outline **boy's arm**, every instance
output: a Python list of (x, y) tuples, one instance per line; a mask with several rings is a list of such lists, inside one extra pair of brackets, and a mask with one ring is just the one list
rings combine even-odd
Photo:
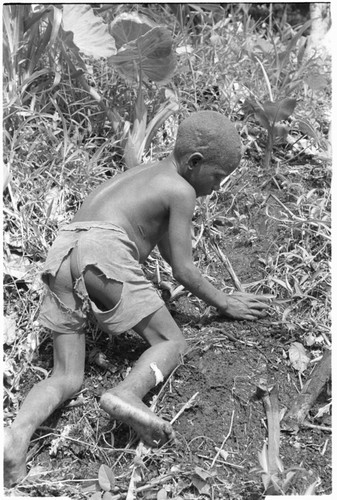
[(192, 293), (210, 305), (216, 307), (223, 314), (232, 318), (239, 319), (254, 319), (265, 315), (265, 310), (268, 306), (263, 301), (270, 300), (270, 297), (262, 296), (257, 296), (253, 294), (241, 294), (227, 295), (217, 289), (205, 278), (201, 274), (193, 262), (191, 232), (191, 223), (195, 205), (195, 193), (192, 187), (179, 185), (175, 187), (170, 196), (169, 205), (169, 221), (167, 234), (163, 238), (158, 246), (162, 255), (170, 264), (172, 268), (174, 278)]
[(171, 258), (170, 253), (169, 242), (168, 233), (166, 232), (158, 243), (157, 246), (161, 255), (166, 262), (170, 265), (171, 265)]

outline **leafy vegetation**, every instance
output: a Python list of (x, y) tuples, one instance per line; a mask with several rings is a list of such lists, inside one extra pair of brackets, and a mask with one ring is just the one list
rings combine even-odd
[[(311, 23), (304, 21), (294, 28), (282, 18), (254, 21), (246, 5), (127, 5), (4, 5), (4, 88), (4, 252), (5, 270), (4, 293), (4, 418), (9, 425), (31, 383), (48, 375), (51, 365), (51, 342), (48, 334), (36, 321), (41, 295), (40, 269), (60, 225), (70, 220), (88, 193), (103, 181), (140, 162), (164, 157), (173, 146), (178, 120), (196, 110), (213, 109), (229, 116), (242, 136), (244, 155), (240, 168), (226, 181), (219, 192), (197, 202), (194, 222), (194, 256), (204, 274), (228, 292), (234, 288), (257, 293), (273, 293), (276, 298), (270, 312), (272, 326), (287, 331), (287, 342), (303, 343), (315, 360), (331, 345), (331, 148), (330, 135), (331, 85), (330, 62), (314, 56), (306, 57), (304, 41)], [(226, 487), (229, 492), (240, 479), (224, 486), (216, 467), (219, 460), (228, 461), (223, 447), (202, 468), (191, 460), (188, 450), (174, 462), (167, 449), (152, 451), (134, 446), (132, 439), (112, 460), (109, 455), (114, 446), (113, 430), (99, 431), (94, 407), (80, 417), (85, 424), (72, 426), (70, 434), (51, 431), (51, 437), (58, 439), (55, 454), (71, 457), (70, 444), (80, 450), (83, 458), (96, 466), (89, 476), (60, 482), (56, 471), (47, 478), (32, 466), (31, 481), (18, 488), (19, 494), (63, 494), (75, 498), (183, 498), (192, 498), (191, 490), (201, 497)], [(289, 467), (271, 470), (267, 447), (255, 451), (264, 472), (252, 474), (257, 488), (261, 492), (272, 483), (278, 491), (304, 493), (314, 482), (298, 485)], [(172, 308), (185, 293), (173, 279), (168, 267), (155, 252), (144, 269), (162, 290)], [(89, 336), (90, 360), (104, 370), (117, 370), (97, 353), (101, 333), (93, 326)], [(251, 252), (259, 250), (259, 272), (252, 275), (234, 262), (240, 252)], [(48, 444), (49, 431), (34, 441), (30, 459)], [(211, 311), (189, 296), (204, 322), (211, 319)], [(200, 344), (200, 325), (188, 332), (192, 348)], [(86, 403), (86, 388), (74, 402), (81, 405)], [(293, 372), (300, 382), (304, 372), (289, 364)], [(158, 404), (172, 377), (153, 400)], [(231, 279), (219, 272), (225, 267)], [(157, 476), (153, 476), (151, 467), (156, 466)]]

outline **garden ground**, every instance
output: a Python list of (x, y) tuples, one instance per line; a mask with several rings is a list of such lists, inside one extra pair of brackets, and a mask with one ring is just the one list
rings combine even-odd
[[(207, 498), (254, 499), (263, 498), (262, 473), (258, 458), (268, 435), (265, 409), (257, 389), (263, 379), (269, 387), (277, 386), (279, 408), (290, 408), (316, 363), (313, 363), (300, 375), (289, 362), (288, 349), (293, 342), (303, 342), (303, 330), (282, 320), (282, 309), (274, 307), (269, 317), (257, 322), (230, 321), (217, 315), (216, 311), (181, 290), (176, 295), (165, 288), (163, 294), (170, 310), (189, 342), (189, 350), (181, 364), (167, 381), (149, 396), (148, 401), (163, 418), (173, 422), (178, 442), (158, 450), (141, 447), (127, 426), (111, 421), (98, 405), (99, 395), (122, 379), (146, 346), (132, 331), (112, 340), (93, 326), (88, 335), (88, 354), (84, 387), (80, 395), (56, 412), (34, 436), (28, 462), (30, 472), (29, 479), (5, 494), (20, 496), (67, 496), (74, 499), (91, 498), (95, 492), (100, 496), (103, 492), (99, 474), (103, 463), (115, 474), (105, 492), (105, 498), (123, 499), (132, 494), (138, 498)], [(237, 277), (242, 284), (264, 282), (264, 263), (274, 251), (275, 242), (280, 242), (282, 227), (266, 215), (266, 206), (276, 214), (282, 204), (289, 205), (289, 191), (283, 189), (272, 175), (254, 167), (246, 160), (231, 181), (231, 194), (220, 192), (217, 201), (217, 213), (212, 216), (197, 253), (201, 270), (218, 287), (232, 290), (232, 283), (226, 269), (206, 242), (221, 238), (221, 249), (232, 264)], [(298, 468), (287, 494), (301, 494), (316, 481), (316, 494), (331, 494), (332, 452), (329, 412), (319, 411), (329, 403), (330, 393), (327, 384), (309, 413), (306, 423), (298, 432), (281, 431), (280, 455), (285, 471)], [(313, 187), (327, 182), (326, 165), (311, 159), (309, 163), (288, 167), (287, 177)], [(20, 390), (23, 396), (42, 375), (40, 371), (52, 368), (52, 346), (48, 335), (39, 347), (40, 353)], [(246, 216), (241, 228), (232, 226), (230, 217), (221, 218), (233, 204)], [(310, 347), (312, 358), (321, 352), (322, 343), (317, 336), (317, 343)], [(155, 277), (155, 260), (151, 260), (145, 270), (151, 278)], [(197, 208), (196, 218), (201, 215)]]

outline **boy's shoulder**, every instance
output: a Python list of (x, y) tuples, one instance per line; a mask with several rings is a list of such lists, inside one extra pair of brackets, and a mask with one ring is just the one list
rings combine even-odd
[(170, 170), (160, 170), (156, 179), (156, 185), (161, 192), (165, 193), (174, 197), (181, 197), (195, 199), (196, 195), (195, 191), (191, 184), (181, 176), (178, 172)]

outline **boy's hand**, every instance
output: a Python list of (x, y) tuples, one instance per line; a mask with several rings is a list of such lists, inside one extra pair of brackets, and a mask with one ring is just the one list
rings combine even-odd
[(237, 292), (231, 295), (226, 295), (226, 305), (223, 307), (218, 309), (220, 313), (232, 319), (245, 320), (254, 320), (266, 316), (267, 310), (270, 306), (271, 301), (275, 298), (271, 295), (259, 295)]

